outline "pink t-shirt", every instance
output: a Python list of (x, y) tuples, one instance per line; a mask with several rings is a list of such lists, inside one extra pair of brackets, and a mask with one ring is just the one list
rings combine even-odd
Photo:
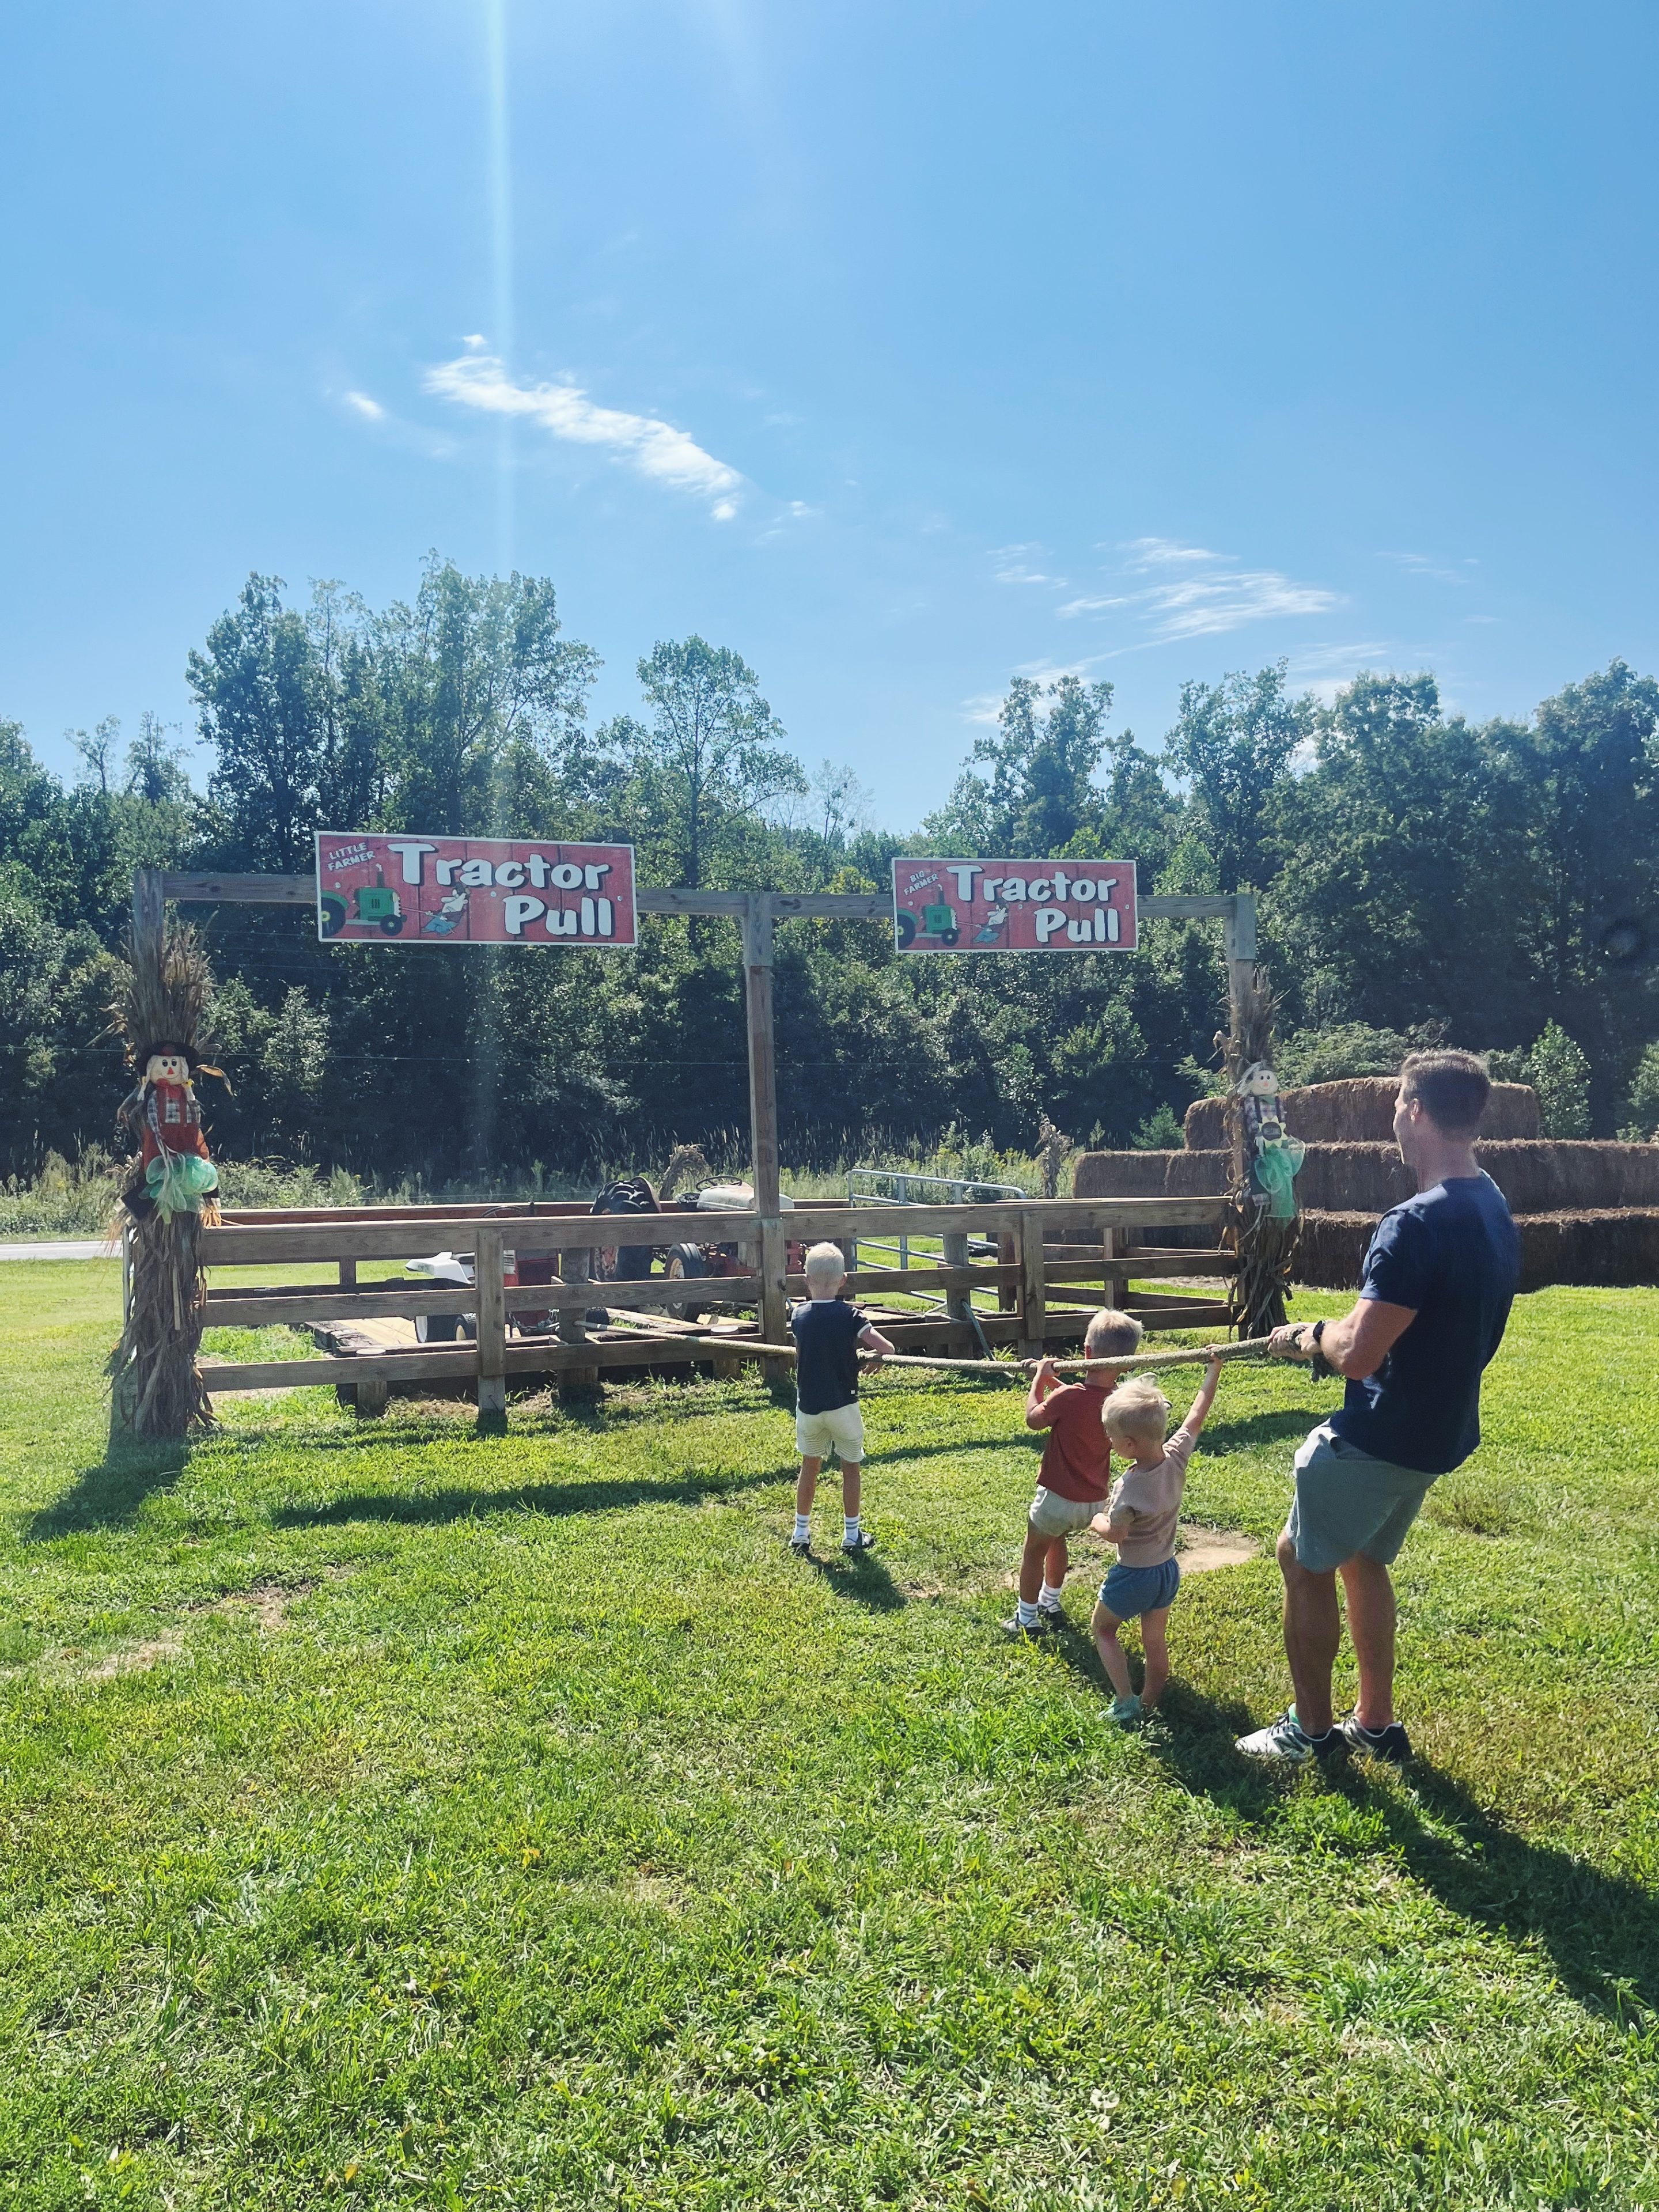
[(1130, 1533), (1117, 1544), (1120, 1564), (1134, 1568), (1157, 1566), (1172, 1559), (1188, 1465), (1198, 1433), (1184, 1425), (1166, 1440), (1164, 1455), (1156, 1465), (1144, 1468), (1132, 1462), (1112, 1489), (1107, 1511), (1109, 1522), (1130, 1522)]

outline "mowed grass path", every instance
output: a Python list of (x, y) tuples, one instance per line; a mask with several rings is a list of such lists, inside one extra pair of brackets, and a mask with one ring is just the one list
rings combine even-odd
[(31, 2206), (971, 2206), (1555, 2207), (1659, 2204), (1659, 1441), (1651, 1364), (1659, 1293), (1557, 1291), (1522, 1300), (1488, 1388), (1486, 1447), (1437, 1491), (1402, 1560), (1402, 1705), (1425, 1760), (1412, 1774), (1259, 1775), (1231, 1752), (1235, 1729), (1285, 1702), (1271, 1539), (1284, 1516), (1291, 1444), (1334, 1399), (1302, 1373), (1229, 1370), (1188, 1490), (1191, 1518), (1258, 1538), (1258, 1560), (1188, 1581), (1174, 1617), (1168, 1715), (1136, 1736), (1114, 1730), (1085, 1634), (1091, 1583), (1076, 1576), (1058, 1649), (1010, 1648), (996, 1632), (1036, 1461), (1012, 1389), (884, 1377), (867, 1394), (875, 1562), (854, 1571), (832, 1552), (834, 1484), (821, 1495), (817, 1564), (786, 1553), (793, 1425), (754, 1382), (614, 1390), (590, 1413), (518, 1402), (505, 1439), (477, 1438), (465, 1407), (404, 1405), (363, 1425), (319, 1391), (225, 1405), (223, 1432), (191, 1452), (107, 1459), (98, 1367), (116, 1326), (115, 1269), (69, 1262), (0, 1269), (0, 2202)]

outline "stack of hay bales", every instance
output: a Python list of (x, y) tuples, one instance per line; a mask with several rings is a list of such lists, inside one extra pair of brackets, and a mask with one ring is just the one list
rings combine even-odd
[[(1613, 1285), (1659, 1282), (1659, 1145), (1540, 1139), (1536, 1097), (1528, 1085), (1495, 1085), (1476, 1156), (1507, 1198), (1522, 1233), (1523, 1290), (1559, 1283)], [(1304, 1212), (1295, 1276), (1309, 1285), (1345, 1289), (1355, 1284), (1369, 1239), (1381, 1214), (1411, 1194), (1414, 1186), (1391, 1139), (1397, 1083), (1391, 1078), (1363, 1078), (1287, 1091), (1281, 1100), (1284, 1125), (1308, 1146), (1296, 1191)], [(1188, 1109), (1183, 1152), (1082, 1154), (1076, 1167), (1075, 1195), (1201, 1195), (1224, 1193), (1230, 1176), (1219, 1099), (1205, 1099)], [(1207, 1243), (1207, 1231), (1183, 1240), (1173, 1231), (1158, 1241)]]

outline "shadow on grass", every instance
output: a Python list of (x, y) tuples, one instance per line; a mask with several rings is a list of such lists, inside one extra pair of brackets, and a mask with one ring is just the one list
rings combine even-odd
[(1213, 1419), (1206, 1426), (1203, 1449), (1217, 1454), (1259, 1449), (1294, 1440), (1298, 1444), (1323, 1416), (1305, 1408), (1265, 1411), (1239, 1419)]
[(78, 1471), (72, 1486), (50, 1505), (40, 1509), (26, 1522), (23, 1532), (26, 1541), (48, 1541), (94, 1528), (120, 1527), (132, 1523), (150, 1496), (173, 1488), (189, 1462), (193, 1446), (187, 1441), (172, 1439), (147, 1443), (111, 1440), (101, 1462)]
[(331, 1527), (357, 1521), (404, 1525), (438, 1525), (508, 1513), (533, 1512), (552, 1516), (612, 1513), (652, 1505), (696, 1505), (756, 1489), (792, 1482), (793, 1466), (749, 1473), (726, 1480), (690, 1476), (676, 1479), (551, 1481), (494, 1489), (460, 1486), (420, 1492), (350, 1493), (322, 1504), (278, 1507), (270, 1514), (271, 1526), (283, 1528)]
[[(1623, 2021), (1659, 2008), (1659, 1899), (1636, 1881), (1601, 1870), (1570, 1852), (1521, 1836), (1451, 1777), (1420, 1759), (1387, 1780), (1365, 1761), (1344, 1758), (1323, 1770), (1324, 1784), (1382, 1823), (1376, 1848), (1395, 1850), (1413, 1879), (1462, 1917), (1518, 1942), (1535, 1941), (1547, 1953), (1562, 1984), (1580, 2002)], [(1243, 1704), (1221, 1705), (1176, 1680), (1164, 1695), (1162, 1723), (1145, 1737), (1148, 1748), (1182, 1788), (1212, 1800), (1266, 1838), (1286, 1819), (1296, 1799), (1297, 1778), (1247, 1763), (1233, 1748), (1234, 1737), (1255, 1723)]]
[(880, 1559), (867, 1553), (854, 1559), (838, 1551), (826, 1556), (809, 1553), (805, 1560), (836, 1596), (861, 1605), (874, 1613), (888, 1613), (902, 1609), (909, 1601)]

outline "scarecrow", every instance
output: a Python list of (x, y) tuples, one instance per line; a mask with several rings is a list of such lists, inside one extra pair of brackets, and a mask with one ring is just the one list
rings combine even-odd
[(131, 1290), (123, 1334), (110, 1361), (114, 1428), (131, 1436), (179, 1437), (212, 1424), (212, 1408), (198, 1364), (205, 1288), (199, 1255), (200, 1230), (218, 1224), (217, 1174), (209, 1153), (193, 1079), (221, 1071), (206, 1066), (198, 1048), (207, 1031), (213, 979), (196, 933), (179, 927), (169, 932), (157, 955), (133, 946), (112, 1012), (137, 1081), (119, 1109), (118, 1121), (141, 1139), (121, 1194), (119, 1223), (131, 1237)]
[(1237, 1082), (1243, 1127), (1244, 1156), (1253, 1189), (1273, 1220), (1288, 1221), (1296, 1218), (1293, 1182), (1306, 1154), (1303, 1142), (1287, 1135), (1279, 1117), (1279, 1084), (1273, 1069), (1264, 1059), (1250, 1062)]
[(214, 1207), (219, 1177), (209, 1154), (193, 1079), (198, 1072), (223, 1078), (222, 1070), (206, 1066), (190, 1047), (171, 1039), (143, 1052), (143, 1073), (137, 1085), (118, 1111), (118, 1120), (141, 1133), (139, 1170), (124, 1194), (124, 1202), (136, 1219), (156, 1211), (165, 1217)]

